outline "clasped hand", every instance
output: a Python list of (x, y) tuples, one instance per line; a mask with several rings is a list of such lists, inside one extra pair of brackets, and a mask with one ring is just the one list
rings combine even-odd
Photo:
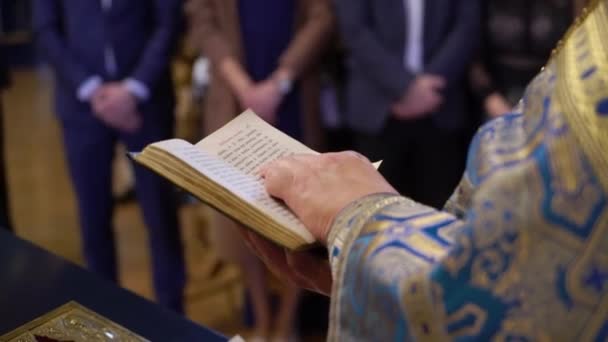
[(282, 100), (282, 95), (276, 83), (271, 79), (270, 79), (248, 86), (247, 88), (239, 97), (240, 102), (242, 107), (252, 109), (253, 111), (267, 122), (271, 124), (276, 124), (276, 112)]
[[(383, 178), (366, 158), (355, 152), (344, 152), (318, 155), (298, 155), (280, 159), (265, 166), (261, 171), (267, 191), (273, 196), (284, 201), (300, 219), (313, 236), (322, 244), (326, 245), (329, 232), (333, 222), (341, 210), (353, 202), (367, 195), (378, 193), (397, 193)], [(328, 295), (331, 291), (332, 280), (330, 267), (327, 259), (320, 259), (307, 252), (290, 252), (276, 245), (251, 231), (243, 230), (243, 234), (251, 247), (269, 267), (277, 274), (299, 286)]]
[(400, 100), (392, 106), (391, 110), (396, 118), (402, 120), (409, 120), (421, 118), (436, 111), (442, 104), (444, 99), (441, 93), (445, 86), (445, 80), (443, 77), (434, 75), (421, 75), (416, 78)]
[(142, 124), (142, 120), (137, 110), (137, 102), (135, 97), (120, 83), (107, 83), (96, 90), (92, 98), (91, 102), (95, 116), (109, 126), (128, 133), (132, 133), (138, 130)]

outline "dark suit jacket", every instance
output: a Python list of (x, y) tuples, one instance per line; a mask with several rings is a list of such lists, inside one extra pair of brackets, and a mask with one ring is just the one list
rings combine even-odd
[[(350, 77), (347, 87), (348, 122), (356, 131), (373, 134), (380, 132), (390, 115), (390, 106), (402, 96), (416, 76), (404, 68), (404, 54), (406, 35), (404, 0), (334, 0), (342, 38), (350, 54), (349, 61)], [(478, 0), (425, 0), (424, 37), (424, 72), (443, 76), (448, 81), (444, 95), (445, 101), (441, 109), (433, 115), (437, 126), (447, 129), (457, 129), (463, 126), (466, 120), (465, 75), (479, 40), (480, 5)]]
[[(103, 12), (100, 0), (34, 0), (33, 28), (40, 49), (56, 72), (56, 105), (59, 116), (82, 115), (83, 111), (90, 111), (89, 104), (80, 102), (76, 96), (78, 87), (91, 76), (99, 75), (106, 81), (120, 80), (130, 77), (140, 81), (147, 85), (151, 94), (150, 99), (142, 105), (144, 113), (160, 107), (163, 111), (170, 110), (173, 100), (173, 90), (171, 84), (169, 66), (175, 43), (176, 35), (179, 31), (182, 6), (182, 0), (113, 0), (111, 11)], [(117, 74), (111, 77), (106, 71), (104, 59), (104, 51), (107, 44), (111, 44), (114, 50), (117, 67)]]

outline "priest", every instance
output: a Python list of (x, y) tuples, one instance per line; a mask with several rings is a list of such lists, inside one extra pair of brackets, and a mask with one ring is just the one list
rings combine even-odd
[(596, 1), (567, 34), (546, 66), (528, 86), (525, 96), (514, 112), (488, 123), (479, 130), (471, 145), (464, 178), (442, 212), (400, 196), (364, 158), (353, 151), (316, 156), (296, 155), (266, 165), (263, 174), (269, 193), (285, 201), (322, 245), (327, 247), (329, 259), (321, 259), (308, 252), (290, 253), (251, 232), (243, 232), (250, 245), (272, 269), (296, 284), (331, 296), (330, 330), (328, 339), (332, 341), (475, 340), (604, 341), (608, 340), (608, 41), (608, 0)]

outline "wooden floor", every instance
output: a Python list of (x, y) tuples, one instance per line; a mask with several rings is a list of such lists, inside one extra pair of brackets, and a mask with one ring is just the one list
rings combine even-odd
[[(18, 235), (52, 252), (82, 265), (80, 249), (79, 234), (74, 197), (66, 170), (60, 131), (53, 114), (51, 100), (51, 80), (47, 71), (23, 71), (13, 72), (13, 87), (4, 94), (7, 165), (11, 210)], [(189, 281), (187, 292), (187, 312), (190, 319), (230, 335), (242, 331), (240, 314), (242, 285), (237, 271), (233, 268), (224, 268), (219, 275), (211, 278), (208, 275), (214, 259), (213, 253), (201, 243), (200, 234), (205, 219), (196, 207), (184, 207), (181, 212), (188, 265)], [(123, 286), (147, 298), (152, 298), (149, 256), (145, 233), (138, 207), (134, 204), (118, 207), (115, 220), (121, 269), (121, 281)]]

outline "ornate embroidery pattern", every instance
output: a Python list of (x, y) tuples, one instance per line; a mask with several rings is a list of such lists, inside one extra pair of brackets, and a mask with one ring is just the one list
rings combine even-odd
[(371, 337), (382, 341), (462, 339), (495, 340), (557, 340), (604, 341), (608, 339), (608, 43), (608, 0), (597, 1), (568, 34), (548, 64), (528, 88), (520, 106), (521, 111), (494, 121), (481, 128), (472, 144), (464, 180), (447, 207), (452, 215), (402, 201), (376, 206), (382, 199), (363, 204), (363, 208), (374, 208), (371, 215), (337, 222), (333, 230), (341, 236), (340, 248), (344, 253), (333, 265), (336, 270), (330, 340), (354, 340)]

